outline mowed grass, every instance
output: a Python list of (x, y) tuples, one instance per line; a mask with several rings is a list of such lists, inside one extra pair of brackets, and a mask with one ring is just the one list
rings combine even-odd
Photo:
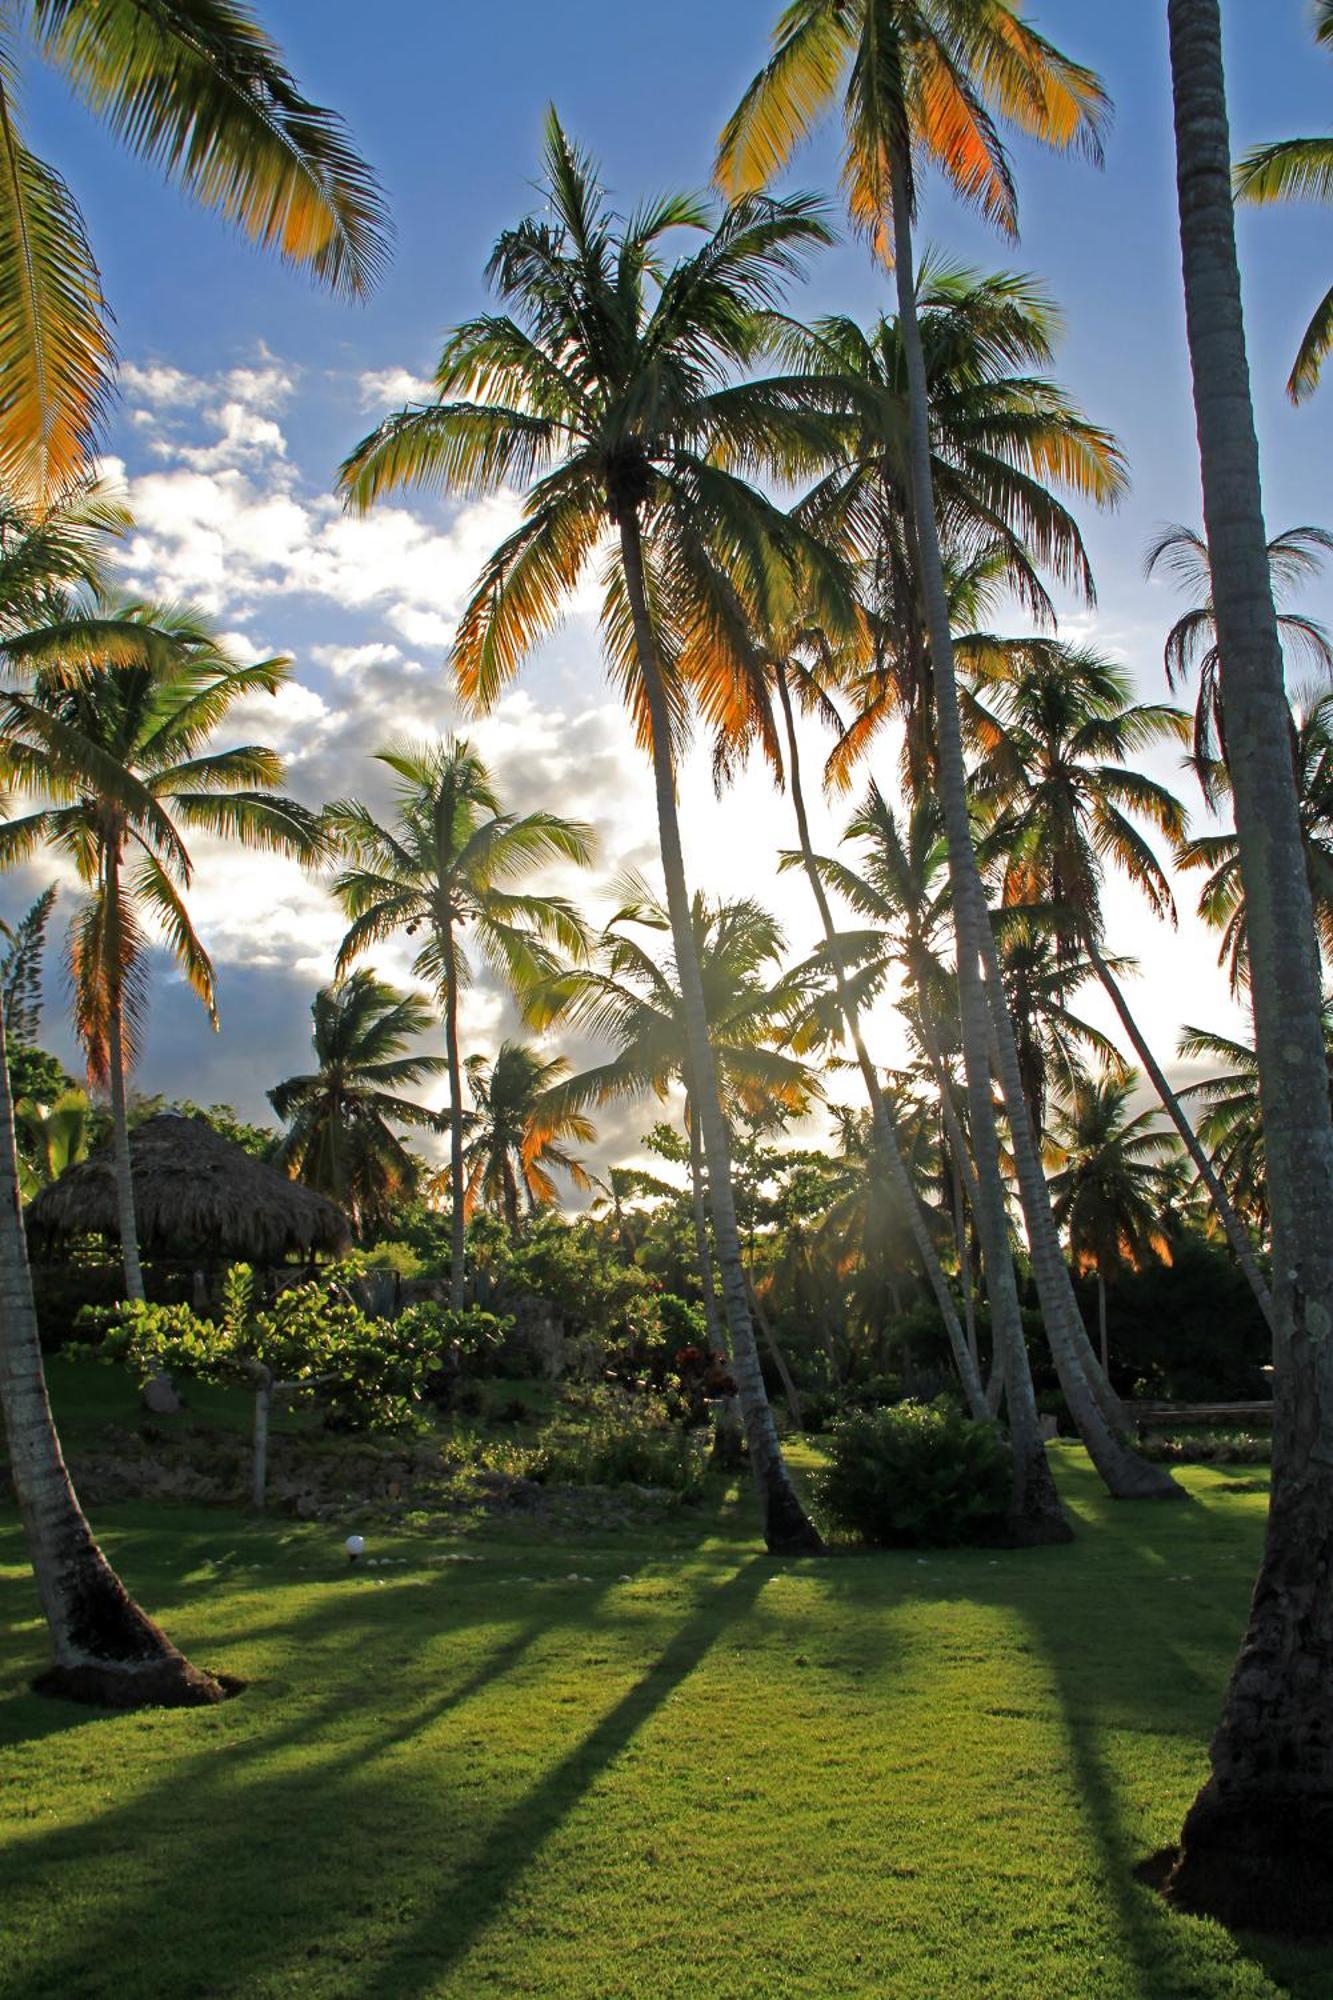
[(1252, 1475), (1186, 1470), (1192, 1505), (1112, 1505), (1077, 1452), (1056, 1452), (1079, 1537), (1068, 1549), (773, 1561), (756, 1552), (749, 1495), (733, 1488), (654, 1532), (572, 1544), (506, 1525), (459, 1542), (434, 1533), (370, 1535), (370, 1553), (388, 1563), (351, 1572), (328, 1526), (253, 1525), (238, 1515), (128, 1506), (103, 1511), (97, 1526), (130, 1584), (198, 1661), (247, 1679), (248, 1691), (219, 1711), (106, 1718), (29, 1695), (44, 1643), (17, 1529), (0, 1532), (1, 1994), (24, 2000), (188, 2000), (188, 1996), (607, 1996), (812, 1996), (1177, 2000), (1333, 1993), (1333, 1955), (1271, 1945), (1173, 1914), (1132, 1877), (1135, 1863), (1173, 1838), (1197, 1785), (1257, 1559), (1265, 1500)]

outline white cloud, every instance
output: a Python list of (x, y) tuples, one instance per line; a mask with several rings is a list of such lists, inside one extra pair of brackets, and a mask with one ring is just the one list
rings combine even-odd
[(361, 673), (370, 668), (399, 663), (403, 656), (396, 646), (381, 641), (355, 645), (316, 644), (310, 648), (310, 658), (339, 676)]
[(358, 382), (362, 408), (366, 410), (384, 410), (408, 403), (434, 402), (438, 397), (433, 381), (414, 374), (402, 366), (392, 366), (378, 370), (368, 370), (361, 373)]

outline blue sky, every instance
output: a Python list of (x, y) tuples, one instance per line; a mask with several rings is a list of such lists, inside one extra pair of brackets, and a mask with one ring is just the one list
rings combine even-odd
[[(605, 0), (517, 0), (489, 7), (392, 0), (371, 11), (358, 0), (275, 0), (260, 9), (308, 93), (342, 110), (388, 191), (398, 233), (393, 268), (368, 306), (342, 306), (260, 257), (118, 150), (49, 77), (31, 69), (25, 99), (34, 143), (63, 169), (84, 206), (117, 318), (127, 389), (108, 444), (147, 523), (130, 567), (136, 583), (202, 597), (244, 644), (293, 652), (297, 682), (277, 716), (254, 723), (289, 753), (298, 790), (364, 789), (364, 753), (390, 728), (446, 727), (453, 719), (440, 666), (459, 593), (503, 517), (413, 503), (376, 528), (351, 532), (326, 499), (338, 458), (432, 361), (443, 330), (482, 302), (482, 268), (497, 231), (531, 206), (540, 120), (550, 98), (623, 196), (705, 180), (718, 126), (761, 57), (775, 7), (746, 0), (676, 0), (670, 8)], [(1095, 419), (1118, 432), (1130, 459), (1134, 490), (1116, 516), (1085, 523), (1100, 586), (1099, 614), (1077, 626), (1126, 657), (1146, 693), (1160, 691), (1160, 640), (1173, 612), (1167, 589), (1142, 582), (1142, 547), (1159, 521), (1198, 518), (1198, 484), (1179, 295), (1164, 3), (1050, 0), (1032, 10), (1043, 30), (1105, 75), (1117, 108), (1105, 172), (1018, 148), (1023, 242), (1005, 246), (932, 187), (921, 234), (956, 257), (1037, 272), (1063, 307), (1068, 327), (1057, 370)], [(338, 927), (319, 891), (274, 869), (201, 852), (197, 904), (223, 967), (224, 1036), (212, 1039), (180, 988), (160, 980), (141, 1085), (261, 1107), (263, 1087), (304, 1060), (306, 1005)], [(610, 864), (652, 857), (646, 785), (599, 680), (591, 623), (576, 617), (484, 740), (520, 804), (554, 803), (597, 820)], [(1333, 275), (1333, 236), (1326, 211), (1242, 213), (1241, 234), (1270, 527), (1324, 519), (1333, 385), (1296, 413), (1281, 389), (1304, 320)], [(1333, 104), (1333, 64), (1314, 48), (1303, 0), (1226, 0), (1235, 145), (1327, 126)], [(756, 892), (788, 913), (791, 885), (774, 883), (770, 855), (786, 824), (756, 783), (722, 806), (698, 806), (687, 829), (702, 886)], [(1231, 1022), (1209, 941), (1188, 923), (1177, 940), (1153, 933), (1127, 900), (1115, 942), (1150, 963), (1140, 1004), (1167, 1048), (1182, 1016)], [(887, 304), (887, 283), (852, 242), (822, 259), (796, 309), (871, 314)], [(832, 138), (800, 157), (793, 185), (834, 187)], [(473, 1031), (491, 1038), (507, 1021), (496, 996), (476, 994)], [(1329, 590), (1315, 589), (1302, 608), (1333, 615)], [(792, 942), (803, 946), (808, 919), (791, 904)]]

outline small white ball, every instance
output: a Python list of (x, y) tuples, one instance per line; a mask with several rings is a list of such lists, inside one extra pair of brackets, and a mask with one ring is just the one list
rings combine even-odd
[(360, 1557), (365, 1551), (365, 1541), (362, 1535), (354, 1533), (348, 1536), (345, 1543), (345, 1548), (348, 1556), (354, 1559)]

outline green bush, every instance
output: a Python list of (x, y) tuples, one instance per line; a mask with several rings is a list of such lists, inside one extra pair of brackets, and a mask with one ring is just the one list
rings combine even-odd
[(1272, 1459), (1272, 1439), (1270, 1434), (1198, 1432), (1179, 1434), (1149, 1434), (1140, 1441), (1140, 1454), (1156, 1462), (1171, 1464), (1213, 1463), (1218, 1464), (1270, 1464)]
[(633, 1484), (667, 1489), (682, 1496), (696, 1493), (703, 1484), (704, 1470), (701, 1450), (670, 1420), (665, 1403), (657, 1397), (632, 1396), (618, 1390), (600, 1389), (588, 1393), (576, 1407), (558, 1416), (529, 1450), (524, 1468), (526, 1476), (542, 1483), (580, 1486)]
[(347, 1297), (338, 1274), (290, 1286), (268, 1302), (251, 1267), (235, 1265), (226, 1273), (217, 1317), (202, 1317), (184, 1305), (121, 1304), (111, 1309), (86, 1308), (79, 1318), (82, 1329), (102, 1334), (95, 1351), (99, 1360), (123, 1362), (143, 1381), (160, 1369), (204, 1380), (257, 1386), (266, 1379), (285, 1385), (295, 1401), (318, 1403), (330, 1428), (394, 1429), (412, 1421), (431, 1381), (453, 1349), (498, 1345), (505, 1327), (489, 1314), (418, 1305), (391, 1322), (370, 1318)]
[(817, 1478), (818, 1497), (833, 1525), (879, 1547), (940, 1546), (993, 1539), (1003, 1525), (1011, 1491), (1011, 1464), (1007, 1449), (993, 1427), (972, 1421), (943, 1399), (931, 1404), (903, 1403), (891, 1408), (850, 1414), (834, 1425), (829, 1437), (830, 1463)]

